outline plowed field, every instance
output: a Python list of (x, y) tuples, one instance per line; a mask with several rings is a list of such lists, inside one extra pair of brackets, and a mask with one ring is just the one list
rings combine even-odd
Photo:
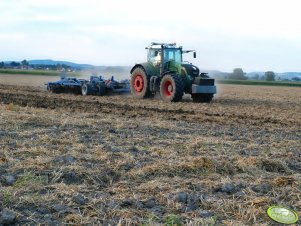
[(209, 104), (193, 104), (189, 97), (178, 103), (164, 103), (159, 98), (143, 100), (137, 100), (129, 96), (111, 96), (97, 97), (66, 94), (51, 94), (34, 87), (0, 85), (0, 213), (0, 226), (4, 218), (3, 210), (8, 211), (15, 217), (11, 222), (17, 224), (54, 224), (147, 225), (211, 225), (276, 225), (266, 216), (266, 210), (270, 205), (277, 204), (288, 206), (301, 214), (301, 89), (288, 87), (268, 87), (223, 85), (219, 87), (219, 95)]

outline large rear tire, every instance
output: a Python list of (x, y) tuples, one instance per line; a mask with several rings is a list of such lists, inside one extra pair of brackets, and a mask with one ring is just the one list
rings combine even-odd
[(183, 96), (184, 93), (183, 88), (183, 83), (181, 77), (175, 74), (174, 75), (170, 74), (166, 74), (162, 79), (160, 85), (160, 94), (162, 99), (167, 102), (177, 102), (181, 100)]
[(138, 99), (149, 98), (147, 97), (152, 97), (153, 95), (150, 90), (150, 79), (148, 75), (146, 73), (144, 69), (140, 67), (136, 67), (133, 71), (131, 75), (130, 87), (132, 96)]
[(204, 103), (209, 103), (211, 102), (213, 98), (213, 94), (192, 94), (191, 97), (192, 95), (193, 102)]

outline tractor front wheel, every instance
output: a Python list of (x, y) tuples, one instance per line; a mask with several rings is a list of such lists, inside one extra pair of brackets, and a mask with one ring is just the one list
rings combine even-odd
[(140, 67), (136, 67), (133, 71), (131, 75), (131, 79), (130, 84), (131, 93), (135, 98), (140, 99), (141, 99), (153, 96), (149, 88), (150, 80), (144, 69)]
[(160, 94), (162, 99), (167, 102), (176, 102), (181, 100), (183, 96), (184, 92), (183, 89), (183, 85), (182, 78), (179, 76), (175, 74), (174, 75), (170, 74), (166, 74), (162, 79), (160, 85)]
[(207, 103), (211, 102), (213, 98), (213, 94), (192, 94), (193, 103), (194, 102), (203, 103)]

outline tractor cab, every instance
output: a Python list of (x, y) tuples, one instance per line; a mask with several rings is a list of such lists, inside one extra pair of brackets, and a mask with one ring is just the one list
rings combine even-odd
[(182, 49), (180, 48), (164, 48), (163, 51), (163, 59), (162, 56), (162, 50), (158, 48), (150, 48), (148, 52), (148, 61), (153, 62), (161, 63), (162, 58), (164, 62), (165, 63), (169, 61), (174, 61), (177, 63), (181, 64), (182, 62)]
[(159, 68), (160, 68), (160, 72), (162, 76), (165, 72), (173, 71), (177, 71), (180, 66), (181, 66), (182, 60), (182, 47), (177, 47), (176, 48), (175, 43), (171, 44), (159, 43), (152, 43), (150, 47), (146, 47), (147, 50), (148, 48), (148, 55), (147, 59), (154, 67)]
[(183, 54), (193, 52), (193, 57), (196, 58), (196, 52), (193, 50), (183, 50), (181, 46), (177, 47), (175, 43), (170, 44), (162, 43), (152, 43), (150, 47), (146, 47), (148, 50), (148, 56), (147, 58), (148, 62), (152, 64), (159, 72), (162, 77), (165, 73), (175, 72), (184, 76), (182, 77), (189, 76), (194, 77), (199, 74), (199, 69), (188, 62), (183, 63)]

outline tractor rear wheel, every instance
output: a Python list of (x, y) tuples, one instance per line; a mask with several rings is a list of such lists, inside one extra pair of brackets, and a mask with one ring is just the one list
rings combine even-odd
[(194, 102), (203, 103), (207, 103), (211, 102), (213, 98), (213, 94), (192, 94), (193, 103)]
[(83, 85), (82, 83), (81, 90), (81, 94), (84, 96), (92, 94), (91, 93), (91, 87), (88, 83), (84, 83)]
[(176, 102), (181, 100), (183, 96), (184, 93), (183, 88), (183, 83), (181, 77), (175, 74), (174, 75), (170, 74), (166, 74), (162, 79), (160, 85), (160, 94), (163, 100), (167, 102)]
[(130, 84), (131, 93), (135, 98), (140, 99), (141, 99), (153, 96), (153, 95), (150, 91), (150, 79), (148, 75), (146, 73), (144, 69), (140, 67), (136, 67), (133, 71), (131, 75), (131, 79)]

